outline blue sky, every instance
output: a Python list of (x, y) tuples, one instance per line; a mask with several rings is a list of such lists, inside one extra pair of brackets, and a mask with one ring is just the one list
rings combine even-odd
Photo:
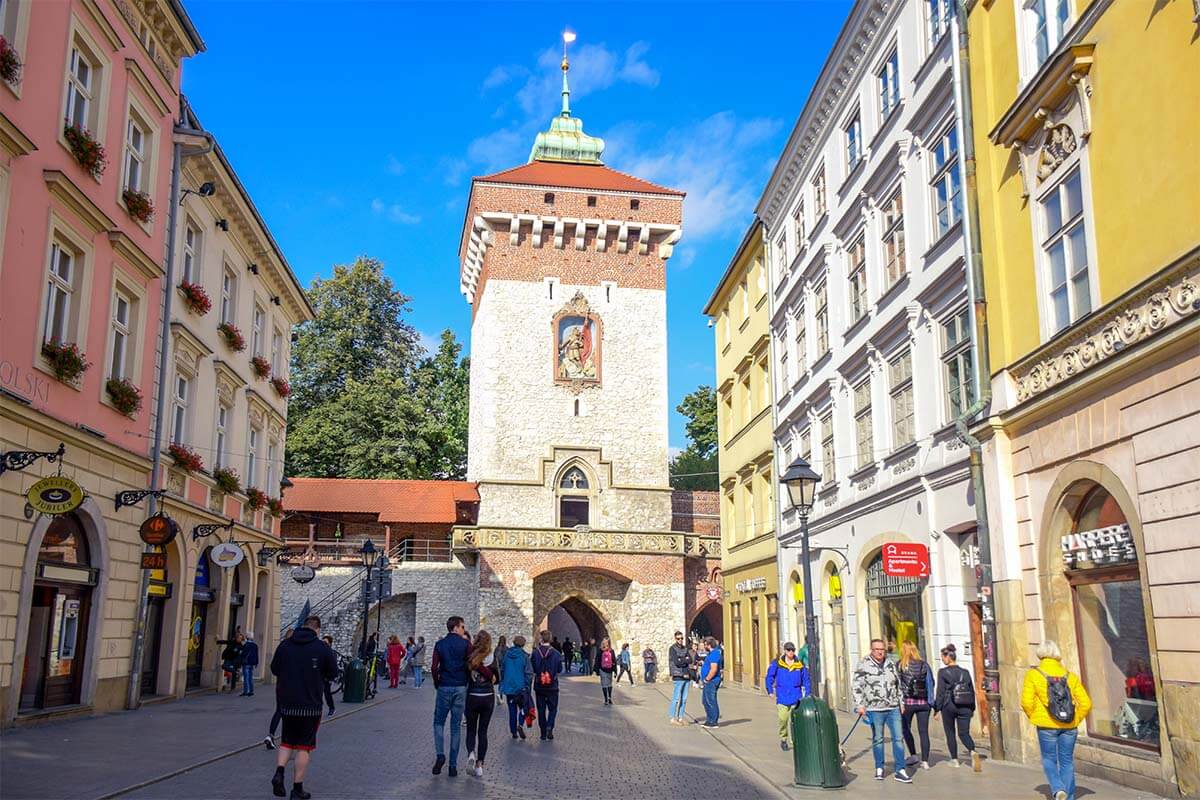
[(572, 109), (590, 134), (605, 138), (607, 165), (686, 191), (683, 240), (668, 264), (668, 326), (672, 448), (686, 445), (682, 418), (672, 410), (686, 392), (714, 380), (714, 340), (701, 311), (751, 219), (753, 207), (848, 11), (851, 0), (812, 0), (788, 3), (536, 3), (221, 2), (186, 0), (187, 9), (209, 50), (184, 65), (184, 89), (203, 122), (218, 138), (303, 284), (362, 253), (382, 259), (397, 287), (412, 298), (410, 320), (431, 340), (447, 326), (469, 342), (470, 309), (458, 291), (457, 249), (470, 179), (526, 162), (535, 133), (545, 128), (560, 105), (560, 32), (567, 27), (579, 34), (571, 56)]

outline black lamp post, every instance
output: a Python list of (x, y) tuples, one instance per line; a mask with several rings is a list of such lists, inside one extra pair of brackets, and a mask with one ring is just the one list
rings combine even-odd
[(368, 615), (369, 583), (371, 576), (371, 569), (374, 564), (376, 549), (373, 542), (370, 538), (365, 538), (360, 551), (363, 565), (366, 571), (363, 580), (363, 602), (362, 635), (359, 652), (365, 659), (367, 635)]
[(797, 458), (780, 478), (787, 490), (791, 506), (798, 512), (801, 522), (801, 558), (803, 562), (803, 583), (804, 591), (806, 640), (808, 647), (808, 667), (814, 695), (820, 696), (820, 655), (813, 596), (808, 527), (808, 518), (814, 503), (815, 491), (820, 478), (804, 458)]

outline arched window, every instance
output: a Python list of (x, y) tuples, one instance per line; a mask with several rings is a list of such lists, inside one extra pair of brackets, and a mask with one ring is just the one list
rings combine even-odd
[(557, 492), (558, 496), (558, 527), (569, 528), (590, 524), (590, 484), (586, 474), (580, 467), (572, 466), (563, 472), (558, 482)]
[(565, 472), (560, 482), (560, 488), (573, 490), (578, 489), (586, 490), (589, 488), (587, 478), (581, 469), (574, 467)]
[(90, 561), (86, 539), (79, 521), (73, 513), (55, 517), (44, 535), (38, 556), (39, 562), (85, 566), (89, 565)]

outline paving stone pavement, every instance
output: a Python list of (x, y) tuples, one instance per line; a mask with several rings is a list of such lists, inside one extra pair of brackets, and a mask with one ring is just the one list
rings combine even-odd
[[(491, 746), (482, 782), (466, 772), (464, 745), (458, 778), (431, 775), (433, 686), (382, 690), (377, 702), (368, 706), (340, 706), (338, 716), (322, 725), (311, 773), (305, 784), (316, 800), (331, 798), (580, 798), (669, 798), (685, 794), (730, 800), (810, 797), (812, 792), (791, 786), (791, 754), (780, 751), (774, 736), (774, 709), (768, 698), (738, 689), (721, 690), (723, 725), (713, 732), (694, 724), (682, 729), (666, 724), (667, 684), (618, 686), (611, 707), (603, 707), (596, 678), (565, 678), (555, 741), (543, 743), (535, 735), (523, 743), (510, 739), (502, 705), (490, 725)], [(209, 695), (145, 708), (141, 711), (9, 730), (0, 737), (0, 795), (6, 800), (121, 797), (184, 800), (191, 798), (269, 798), (274, 756), (259, 744), (271, 711), (270, 686), (251, 699)], [(935, 740), (934, 768), (910, 786), (872, 781), (869, 736), (861, 726), (849, 742), (851, 780), (842, 798), (899, 797), (911, 792), (923, 800), (1046, 797), (1040, 770), (1019, 765), (988, 763), (982, 774), (948, 768)], [(1136, 800), (1149, 797), (1102, 781), (1080, 777), (1079, 800)], [(702, 714), (699, 692), (690, 693), (689, 713)]]

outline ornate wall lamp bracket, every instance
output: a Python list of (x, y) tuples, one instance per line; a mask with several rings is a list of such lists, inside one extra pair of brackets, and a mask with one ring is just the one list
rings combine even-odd
[(114, 498), (115, 504), (115, 508), (118, 512), (124, 507), (131, 507), (136, 505), (149, 496), (160, 498), (167, 494), (167, 490), (163, 489), (157, 490), (126, 490), (118, 492)]
[(232, 531), (236, 520), (230, 518), (227, 524), (202, 524), (194, 526), (192, 530), (192, 541), (194, 542), (216, 533), (221, 530), (227, 530)]

